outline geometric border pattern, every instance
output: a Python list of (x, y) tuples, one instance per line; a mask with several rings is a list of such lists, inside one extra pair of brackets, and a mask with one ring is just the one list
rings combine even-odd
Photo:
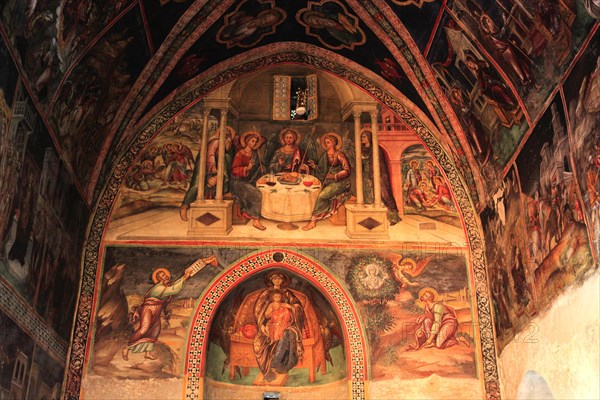
[[(350, 360), (349, 368), (352, 391), (352, 399), (365, 400), (365, 382), (368, 375), (367, 371), (366, 348), (359, 319), (356, 310), (341, 286), (337, 283), (327, 271), (313, 261), (299, 254), (281, 249), (274, 249), (255, 254), (231, 267), (227, 272), (219, 277), (205, 292), (200, 301), (193, 320), (187, 346), (185, 398), (191, 400), (203, 398), (203, 389), (200, 385), (205, 371), (206, 355), (211, 321), (220, 301), (237, 285), (253, 274), (270, 267), (284, 268), (310, 280), (332, 303), (334, 310), (338, 310), (347, 349), (346, 358)], [(284, 257), (279, 261), (275, 261), (273, 257), (276, 253)]]
[(301, 64), (323, 70), (355, 84), (378, 101), (390, 109), (400, 118), (419, 136), (440, 166), (447, 178), (457, 202), (463, 221), (469, 248), (477, 307), (477, 315), (482, 354), (483, 374), (486, 396), (490, 400), (500, 398), (496, 351), (484, 251), (484, 245), (481, 225), (462, 176), (455, 164), (453, 158), (444, 148), (426, 123), (427, 119), (416, 106), (404, 104), (401, 94), (391, 88), (378, 76), (361, 66), (335, 53), (303, 43), (278, 43), (255, 49), (208, 70), (201, 78), (205, 80), (195, 79), (193, 87), (182, 88), (173, 99), (142, 127), (131, 144), (119, 154), (94, 210), (87, 237), (80, 294), (66, 381), (66, 398), (78, 398), (92, 324), (92, 310), (102, 237), (113, 205), (129, 168), (152, 138), (159, 131), (175, 116), (210, 92), (248, 73), (271, 66), (286, 64)]
[(10, 286), (2, 279), (0, 279), (0, 310), (13, 319), (25, 331), (31, 336), (31, 338), (54, 358), (62, 364), (64, 364), (67, 356), (67, 342), (63, 339), (52, 329), (47, 324), (38, 314), (33, 311), (32, 306), (11, 290)]

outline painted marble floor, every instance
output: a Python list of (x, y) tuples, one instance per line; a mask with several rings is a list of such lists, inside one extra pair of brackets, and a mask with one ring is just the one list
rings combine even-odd
[[(268, 228), (264, 231), (260, 231), (252, 227), (251, 222), (244, 225), (234, 225), (229, 235), (221, 237), (203, 237), (191, 236), (187, 234), (188, 223), (183, 221), (179, 217), (178, 209), (172, 208), (162, 208), (148, 211), (116, 220), (110, 223), (105, 234), (105, 240), (113, 242), (126, 241), (187, 241), (202, 240), (237, 241), (258, 241), (270, 243), (313, 243), (317, 241), (321, 243), (354, 243), (363, 243), (367, 245), (394, 242), (411, 243), (416, 245), (427, 244), (432, 244), (437, 246), (466, 247), (465, 235), (463, 229), (422, 216), (416, 215), (404, 215), (403, 220), (389, 229), (390, 240), (375, 239), (351, 239), (346, 235), (344, 226), (332, 225), (328, 220), (320, 221), (315, 229), (307, 232), (299, 228), (294, 230), (283, 230), (276, 227), (282, 223), (264, 219), (263, 224)], [(306, 223), (300, 222), (295, 224), (301, 227)]]

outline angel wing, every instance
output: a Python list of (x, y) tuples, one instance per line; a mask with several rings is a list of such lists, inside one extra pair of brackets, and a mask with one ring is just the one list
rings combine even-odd
[(403, 272), (411, 276), (411, 277), (415, 277), (421, 274), (421, 273), (428, 264), (433, 257), (433, 255), (428, 256), (422, 259), (417, 262), (410, 258), (406, 258), (400, 261), (399, 262)]
[(268, 138), (265, 144), (264, 149), (264, 157), (263, 159), (266, 167), (268, 167), (275, 152), (281, 145), (279, 141), (279, 136), (278, 132), (273, 132)]
[(355, 151), (354, 138), (350, 134), (349, 130), (347, 130), (344, 135), (342, 139), (343, 139), (343, 145), (341, 149), (342, 153), (347, 157), (353, 169), (356, 165), (356, 155)]
[(190, 168), (191, 169), (193, 169), (195, 164), (194, 156), (193, 155), (190, 148), (187, 145), (180, 143), (180, 147), (179, 150), (181, 155), (183, 155), (186, 161)]
[(304, 163), (305, 163), (309, 160), (318, 161), (317, 145), (312, 133), (303, 139), (299, 146), (303, 153)]

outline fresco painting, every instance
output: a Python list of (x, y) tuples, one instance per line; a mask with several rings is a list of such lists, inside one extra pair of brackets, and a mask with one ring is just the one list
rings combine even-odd
[(98, 4), (91, 1), (82, 1), (63, 0), (55, 2), (37, 2), (5, 1), (1, 10), (1, 19), (13, 45), (16, 49), (26, 75), (37, 97), (44, 105), (48, 106), (64, 75), (77, 57), (81, 55), (86, 47), (103, 28), (126, 6), (129, 1), (109, 1)]
[[(159, 135), (152, 142), (145, 150), (138, 161), (131, 167), (112, 216), (114, 220), (160, 207), (178, 207), (182, 199), (190, 198), (189, 203), (193, 202), (196, 198), (198, 182), (194, 175), (199, 158), (198, 154), (200, 146), (203, 121), (200, 106), (194, 106), (179, 116)], [(218, 119), (210, 115), (208, 125), (210, 131), (208, 149), (213, 156), (207, 173), (206, 182), (207, 189), (205, 193), (207, 198), (214, 198), (214, 190), (216, 186), (216, 179), (210, 179), (216, 175), (216, 153), (218, 149)]]
[(526, 259), (530, 259), (528, 266), (533, 267), (534, 298), (539, 308), (545, 306), (549, 301), (566, 287), (577, 281), (582, 282), (594, 268), (594, 264), (579, 194), (577, 190), (566, 127), (566, 121), (560, 96), (557, 95), (535, 128), (519, 155), (516, 161), (520, 176), (524, 212), (527, 230), (528, 244)]
[(10, 156), (3, 164), (1, 181), (7, 183), (7, 189), (3, 195), (2, 208), (0, 273), (55, 331), (65, 339), (69, 338), (76, 297), (76, 289), (80, 273), (79, 262), (84, 224), (88, 216), (88, 212), (65, 167), (61, 161), (43, 122), (37, 113), (22, 85), (17, 92), (8, 147)]
[(290, 272), (275, 268), (271, 268), (263, 273), (253, 276), (237, 287), (223, 299), (211, 328), (210, 345), (207, 361), (207, 376), (213, 380), (245, 385), (266, 386), (300, 386), (325, 384), (344, 379), (346, 374), (344, 339), (339, 321), (331, 305), (312, 284)]
[(583, 203), (575, 204), (574, 215), (583, 212), (593, 244), (593, 248), (597, 263), (600, 256), (600, 181), (598, 169), (600, 165), (600, 108), (595, 94), (600, 83), (600, 52), (599, 35), (597, 32), (586, 51), (578, 62), (565, 82), (563, 86), (570, 124), (569, 129), (574, 171), (582, 197)]
[(434, 220), (461, 227), (460, 221), (448, 183), (441, 173), (439, 168), (427, 150), (421, 145), (414, 145), (407, 148), (402, 155), (402, 170), (404, 197), (405, 201), (403, 205), (405, 214), (413, 214), (426, 216)]
[(485, 234), (486, 250), (486, 257), (488, 264), (488, 274), (490, 278), (490, 288), (493, 306), (495, 330), (498, 341), (498, 347), (500, 351), (509, 343), (516, 333), (523, 329), (526, 325), (537, 312), (534, 289), (535, 285), (534, 274), (536, 265), (528, 260), (528, 242), (524, 222), (520, 217), (522, 213), (521, 196), (517, 171), (513, 166), (504, 179), (501, 186), (496, 192), (481, 214), (481, 219)]
[(211, 280), (224, 269), (224, 265), (252, 250), (230, 249), (214, 249), (130, 247), (114, 247), (106, 249), (100, 299), (96, 316), (96, 327), (91, 374), (118, 379), (168, 379), (182, 376), (182, 364), (189, 324), (198, 298)]
[[(346, 284), (365, 325), (374, 380), (392, 379), (399, 374), (409, 381), (435, 375), (477, 379), (471, 298), (465, 257), (460, 248), (453, 252), (344, 250), (339, 248), (306, 247), (289, 250), (309, 256), (329, 270), (333, 279)], [(261, 248), (237, 246), (168, 247), (115, 245), (105, 248), (100, 296), (95, 315), (95, 336), (88, 379), (111, 378), (114, 385), (126, 385), (129, 380), (166, 380), (183, 378), (182, 362), (195, 309), (201, 296), (216, 278), (228, 273), (233, 266), (259, 252)], [(249, 387), (297, 387), (325, 385), (348, 379), (347, 339), (339, 314), (324, 294), (308, 279), (276, 263), (237, 282), (218, 303), (210, 324), (205, 371), (207, 380)]]
[(150, 57), (150, 53), (139, 6), (133, 8), (104, 34), (74, 67), (66, 78), (49, 113), (51, 125), (58, 136), (58, 140), (67, 160), (72, 166), (79, 180), (83, 183), (87, 183), (104, 140), (121, 103), (137, 77)]
[(452, 16), (446, 13), (442, 18), (433, 44), (427, 58), (431, 64), (435, 75), (457, 116), (473, 154), (480, 169), (488, 190), (492, 190), (498, 173), (502, 171), (528, 129), (527, 119), (515, 93), (497, 68), (485, 56), (479, 47), (471, 39), (468, 34)]
[(468, 286), (466, 260), (460, 253), (446, 254), (407, 251), (399, 252), (358, 253), (351, 256), (349, 264), (345, 264), (346, 274), (345, 279), (359, 307), (365, 323), (371, 351), (370, 357), (373, 368), (372, 376), (374, 380), (392, 379), (400, 373), (405, 379), (419, 379), (435, 374), (439, 376), (456, 376), (476, 378), (475, 356), (470, 291)]
[(468, 0), (453, 0), (448, 7), (465, 29), (470, 37), (475, 39), (507, 75), (532, 116), (538, 115), (543, 108), (547, 97), (571, 62), (581, 44), (593, 26), (595, 15), (591, 15), (582, 2), (556, 1), (540, 1), (488, 0), (479, 2)]
[(0, 310), (0, 324), (2, 328), (0, 332), (0, 398), (7, 399), (47, 399), (56, 400), (60, 398), (64, 369), (64, 363), (58, 362), (53, 358), (6, 314)]
[[(327, 123), (293, 127), (275, 123), (260, 123), (244, 128), (235, 123), (226, 130), (222, 185), (223, 199), (233, 200), (233, 234), (247, 226), (263, 231), (277, 228), (278, 232), (266, 232), (264, 237), (287, 235), (285, 229), (309, 231), (319, 226), (336, 227), (342, 234), (346, 216), (346, 203), (353, 204), (357, 201), (356, 177), (357, 165), (354, 138), (347, 128)], [(185, 235), (190, 218), (192, 205), (197, 204), (202, 191), (205, 200), (214, 200), (218, 194), (218, 158), (221, 132), (216, 111), (208, 113), (204, 181), (200, 183), (201, 156), (199, 152), (205, 116), (202, 103), (198, 103), (176, 117), (155, 136), (129, 170), (111, 215), (111, 237), (150, 237), (158, 231), (152, 226), (162, 221), (160, 230), (169, 229), (173, 235)], [(394, 237), (402, 234), (403, 213), (423, 221), (431, 221), (443, 226), (449, 225), (458, 236), (462, 227), (449, 184), (435, 161), (421, 144), (407, 149), (395, 141), (391, 125), (387, 126), (378, 145), (380, 201), (387, 210), (387, 222)], [(373, 139), (371, 129), (361, 128), (360, 140), (363, 199), (365, 205), (375, 204)], [(404, 129), (405, 140), (416, 142), (414, 134)], [(178, 209), (179, 218), (172, 214)]]
[(287, 16), (284, 10), (274, 6), (274, 2), (268, 2), (248, 1), (247, 0), (239, 3), (233, 12), (225, 16), (223, 25), (218, 32), (216, 36), (216, 41), (225, 45), (229, 48), (234, 46), (238, 46), (244, 48), (251, 47), (260, 41), (264, 36), (274, 34), (277, 26), (282, 23)]

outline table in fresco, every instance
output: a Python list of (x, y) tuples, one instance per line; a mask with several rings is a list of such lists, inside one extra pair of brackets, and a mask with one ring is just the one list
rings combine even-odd
[(310, 220), (314, 206), (322, 187), (322, 185), (318, 178), (307, 174), (299, 174), (296, 178), (286, 180), (285, 174), (268, 174), (261, 177), (257, 182), (257, 188), (262, 192), (262, 205), (261, 214), (265, 218), (285, 223), (277, 226), (281, 229), (288, 230), (299, 228), (293, 222), (305, 221)]

